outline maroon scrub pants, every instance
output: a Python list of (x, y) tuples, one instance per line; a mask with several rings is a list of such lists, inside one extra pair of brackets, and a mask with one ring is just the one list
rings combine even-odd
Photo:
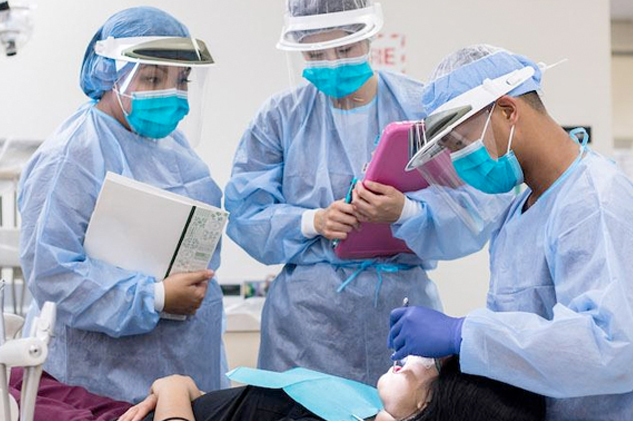
[[(90, 393), (84, 388), (62, 384), (44, 371), (39, 385), (34, 416), (34, 421), (111, 421), (115, 420), (131, 407), (131, 403), (117, 401)], [(12, 368), (9, 391), (19, 403), (23, 377), (23, 368)]]

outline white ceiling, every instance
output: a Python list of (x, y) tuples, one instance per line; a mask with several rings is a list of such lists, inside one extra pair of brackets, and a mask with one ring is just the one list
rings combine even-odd
[(633, 0), (610, 0), (611, 6), (611, 16), (612, 20), (633, 20)]

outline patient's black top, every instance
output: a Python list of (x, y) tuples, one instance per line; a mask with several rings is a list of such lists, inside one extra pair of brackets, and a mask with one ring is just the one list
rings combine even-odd
[[(210, 392), (197, 399), (192, 403), (195, 421), (323, 421), (323, 419), (314, 414), (288, 396), (282, 389), (270, 389), (253, 386), (240, 387), (227, 389)], [(154, 412), (145, 417), (144, 421), (153, 421)]]

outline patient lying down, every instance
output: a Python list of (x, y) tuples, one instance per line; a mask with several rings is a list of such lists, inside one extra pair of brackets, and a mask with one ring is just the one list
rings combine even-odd
[[(490, 379), (464, 374), (459, 371), (459, 362), (457, 358), (443, 359), (440, 373), (436, 364), (428, 364), (426, 359), (418, 357), (409, 357), (403, 367), (393, 367), (378, 380), (377, 389), (384, 407), (375, 417), (368, 419), (378, 421), (426, 421), (430, 420), (473, 421), (539, 421), (545, 418), (545, 403), (543, 397)], [(311, 421), (323, 420), (295, 401), (281, 389), (269, 389), (252, 386), (234, 388), (202, 394), (190, 378), (181, 376), (170, 376), (156, 381), (151, 388), (150, 395), (142, 402), (131, 408), (121, 417), (119, 421), (160, 421), (168, 419), (194, 421), (228, 421), (232, 420), (249, 421)]]
[[(157, 380), (152, 386), (149, 396), (136, 406), (89, 393), (83, 388), (64, 385), (45, 373), (41, 381), (36, 404), (35, 421), (113, 421), (117, 419), (121, 421), (161, 421), (167, 419), (193, 421), (313, 421), (322, 419), (295, 401), (281, 389), (269, 389), (253, 386), (239, 387), (202, 394), (190, 378), (182, 376), (170, 376)], [(391, 368), (379, 379), (377, 389), (384, 408), (374, 417), (368, 419), (376, 421), (427, 421), (431, 420), (472, 421), (543, 421), (545, 414), (544, 397), (493, 380), (460, 373), (458, 358), (450, 358), (442, 361), (440, 372), (435, 364), (428, 364), (424, 358), (409, 357), (404, 366)], [(21, 386), (21, 370), (13, 369), (9, 391), (18, 399)]]

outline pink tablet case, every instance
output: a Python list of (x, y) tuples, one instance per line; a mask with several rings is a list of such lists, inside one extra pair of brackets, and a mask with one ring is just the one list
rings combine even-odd
[[(364, 179), (392, 186), (402, 192), (416, 191), (428, 187), (428, 184), (419, 171), (406, 172), (405, 168), (409, 160), (409, 130), (416, 122), (393, 122), (384, 129), (379, 143), (367, 168)], [(384, 256), (390, 256), (401, 253), (412, 253), (404, 241), (393, 237), (390, 223), (361, 223), (360, 230), (352, 231), (345, 240), (341, 241), (335, 248), (335, 254), (341, 259), (363, 259)]]

